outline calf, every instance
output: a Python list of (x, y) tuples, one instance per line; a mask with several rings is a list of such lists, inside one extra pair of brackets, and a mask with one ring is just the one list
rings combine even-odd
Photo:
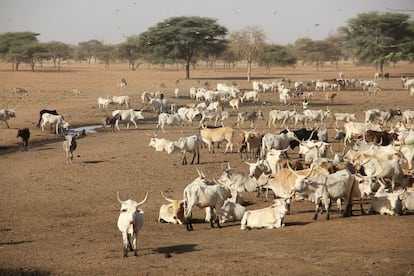
[(98, 99), (98, 108), (101, 109), (101, 107), (107, 109), (109, 104), (113, 103), (112, 102), (112, 100), (108, 98), (104, 98), (100, 97)]
[(254, 228), (260, 228), (271, 229), (284, 227), (285, 225), (283, 222), (284, 217), (287, 212), (287, 205), (285, 199), (275, 199), (273, 204), (269, 207), (255, 210), (250, 210), (245, 212), (241, 221), (241, 230), (249, 229)]
[(112, 132), (114, 132), (116, 121), (120, 120), (121, 119), (121, 115), (119, 113), (114, 116), (110, 117), (104, 117), (102, 120), (102, 128), (105, 132), (108, 125), (111, 127)]
[(130, 199), (123, 201), (119, 198), (119, 191), (117, 194), (117, 198), (121, 205), (120, 213), (118, 219), (117, 225), (119, 230), (122, 234), (123, 242), (123, 257), (127, 257), (128, 251), (134, 251), (134, 255), (138, 256), (137, 243), (139, 231), (142, 229), (144, 222), (144, 211), (138, 207), (143, 204), (147, 200), (148, 194), (148, 190), (143, 201), (138, 203), (135, 201)]
[(76, 139), (74, 136), (70, 135), (65, 135), (65, 140), (63, 143), (63, 149), (65, 150), (67, 159), (66, 164), (72, 163), (73, 159), (73, 152), (76, 150), (77, 146)]
[(27, 150), (28, 146), (28, 141), (30, 137), (30, 130), (27, 128), (20, 129), (19, 127), (16, 138), (17, 137), (21, 137), (22, 139), (23, 144), (22, 147), (22, 151)]

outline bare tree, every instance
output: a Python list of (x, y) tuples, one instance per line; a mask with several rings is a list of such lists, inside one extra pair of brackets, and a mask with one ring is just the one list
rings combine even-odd
[(240, 56), (247, 60), (247, 79), (250, 83), (251, 75), (251, 69), (253, 61), (257, 58), (259, 51), (263, 48), (265, 44), (264, 39), (265, 41), (265, 34), (263, 30), (258, 27), (254, 26), (250, 26), (243, 29), (239, 31), (232, 32), (229, 36), (229, 40), (232, 48), (237, 50)]

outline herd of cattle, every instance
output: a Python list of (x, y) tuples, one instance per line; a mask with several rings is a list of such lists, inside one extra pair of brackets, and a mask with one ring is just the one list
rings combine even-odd
[[(366, 110), (364, 122), (357, 122), (357, 115), (350, 113), (332, 113), (329, 108), (317, 110), (307, 109), (300, 113), (296, 110), (270, 110), (266, 126), (270, 129), (279, 123), (282, 130), (278, 134), (259, 132), (255, 126), (256, 120), (265, 119), (261, 110), (239, 112), (239, 107), (251, 101), (253, 106), (259, 101), (260, 93), (279, 91), (279, 100), (282, 105), (288, 104), (292, 98), (301, 96), (307, 99), (313, 96), (313, 91), (326, 91), (326, 99), (330, 102), (335, 97), (333, 91), (356, 85), (353, 80), (342, 79), (318, 81), (312, 83), (296, 82), (292, 90), (286, 80), (271, 83), (253, 82), (253, 91), (241, 91), (234, 85), (218, 84), (214, 90), (205, 87), (191, 88), (188, 95), (195, 102), (182, 107), (169, 103), (162, 93), (143, 92), (141, 98), (144, 109), (136, 110), (130, 108), (129, 96), (99, 97), (98, 108), (106, 110), (110, 104), (126, 105), (127, 110), (113, 110), (110, 117), (102, 118), (102, 126), (105, 131), (107, 126), (119, 130), (119, 122), (125, 122), (128, 130), (130, 121), (138, 128), (137, 121), (144, 119), (143, 112), (149, 109), (158, 114), (157, 128), (165, 132), (165, 126), (193, 125), (193, 121), (200, 121), (197, 133), (172, 141), (153, 135), (148, 145), (158, 152), (181, 153), (183, 166), (188, 163), (186, 157), (187, 152), (193, 154), (191, 164), (200, 163), (200, 151), (203, 146), (207, 147), (209, 153), (213, 154), (215, 147), (222, 142), (226, 143), (224, 153), (233, 152), (234, 140), (242, 160), (254, 160), (247, 163), (246, 174), (234, 172), (229, 163), (218, 178), (209, 179), (197, 168), (198, 175), (183, 191), (183, 199), (171, 199), (160, 193), (169, 203), (161, 206), (158, 221), (176, 224), (184, 224), (189, 231), (194, 230), (191, 221), (193, 208), (198, 207), (206, 210), (206, 220), (213, 227), (229, 221), (240, 221), (241, 229), (262, 228), (270, 229), (284, 227), (284, 215), (289, 214), (292, 201), (307, 199), (315, 204), (314, 220), (320, 212), (326, 212), (326, 218), (330, 219), (330, 207), (333, 201), (344, 216), (351, 216), (353, 200), (358, 200), (362, 213), (373, 212), (392, 215), (414, 210), (414, 191), (411, 187), (413, 181), (412, 164), (414, 157), (414, 130), (411, 126), (414, 119), (414, 109), (402, 111), (398, 109), (383, 110), (377, 109)], [(148, 193), (140, 203), (130, 199), (123, 201), (118, 197), (121, 207), (117, 228), (122, 232), (124, 257), (132, 249), (137, 256), (137, 238), (144, 221), (143, 210), (138, 207), (147, 201)], [(44, 132), (46, 124), (55, 125), (55, 134), (63, 133), (65, 138), (63, 145), (67, 158), (65, 163), (71, 163), (76, 145), (76, 136), (65, 134), (70, 125), (56, 110), (41, 110), (38, 125)], [(273, 203), (267, 208), (247, 211), (243, 204), (243, 192), (257, 192), (257, 196), (268, 196), (269, 190), (274, 194)], [(335, 118), (336, 139), (342, 141), (345, 149), (341, 152), (334, 152), (328, 138), (326, 124), (328, 118)], [(223, 105), (228, 105), (232, 111), (237, 112), (237, 122), (225, 128), (224, 124), (232, 112), (224, 110)], [(6, 122), (16, 116), (15, 109), (1, 109), (0, 120)], [(30, 132), (28, 128), (18, 130), (17, 136), (23, 138), (23, 149), (27, 149)], [(403, 87), (414, 93), (414, 80), (402, 78)], [(361, 89), (379, 89), (377, 82), (368, 83), (360, 80)], [(236, 137), (235, 132), (243, 126), (246, 121), (250, 122), (250, 130), (243, 130)], [(364, 210), (362, 202), (367, 199), (371, 201), (369, 210)], [(390, 122), (399, 120), (389, 131), (385, 131)], [(176, 83), (175, 96), (179, 97), (178, 83)], [(297, 149), (298, 158), (289, 157)], [(342, 212), (342, 201), (346, 201), (346, 207)], [(297, 129), (291, 130), (287, 127), (289, 123)], [(208, 121), (214, 122), (214, 126), (207, 126)], [(406, 162), (408, 170), (402, 169)], [(309, 130), (309, 123), (315, 124)], [(327, 157), (332, 152), (332, 158)]]

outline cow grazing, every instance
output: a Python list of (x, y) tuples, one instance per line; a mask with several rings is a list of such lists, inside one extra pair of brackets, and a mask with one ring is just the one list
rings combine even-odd
[(15, 108), (13, 109), (0, 109), (0, 121), (3, 121), (6, 125), (8, 129), (9, 127), (9, 126), (7, 122), (10, 118), (15, 118), (16, 116), (15, 112)]
[(158, 222), (161, 223), (182, 224), (183, 224), (184, 220), (184, 204), (183, 200), (174, 200), (166, 197), (162, 191), (161, 190), (161, 194), (164, 199), (170, 203), (161, 205), (159, 213)]
[(145, 203), (148, 197), (148, 190), (144, 199), (139, 203), (135, 201), (130, 199), (123, 201), (119, 198), (119, 191), (117, 194), (118, 201), (120, 202), (121, 206), (117, 224), (118, 228), (122, 234), (123, 242), (123, 257), (127, 257), (128, 251), (134, 251), (134, 255), (137, 256), (138, 252), (137, 243), (139, 232), (142, 228), (144, 223), (144, 211), (138, 207)]
[(73, 152), (76, 150), (77, 146), (76, 138), (74, 136), (70, 135), (65, 135), (65, 140), (63, 143), (63, 149), (65, 150), (67, 161), (66, 159), (66, 164), (72, 163), (73, 159)]
[(184, 215), (186, 227), (187, 231), (192, 231), (193, 227), (191, 221), (193, 207), (197, 207), (202, 208), (210, 207), (211, 212), (210, 217), (210, 224), (213, 229), (215, 222), (220, 229), (220, 225), (219, 218), (221, 213), (221, 209), (226, 199), (231, 198), (231, 193), (230, 189), (212, 181), (206, 179), (203, 173), (198, 171), (199, 176), (193, 182), (186, 186), (183, 193), (184, 205)]
[(233, 150), (233, 145), (232, 141), (234, 133), (234, 129), (229, 127), (219, 127), (217, 128), (204, 128), (200, 129), (200, 136), (203, 142), (207, 144), (209, 153), (213, 152), (214, 154), (214, 150), (213, 143), (217, 143), (221, 142), (225, 140), (226, 142), (226, 147), (224, 153), (226, 153), (230, 148), (230, 152), (234, 151)]
[(30, 132), (29, 128), (25, 128), (21, 129), (19, 128), (17, 132), (17, 136), (15, 137), (21, 137), (22, 139), (23, 144), (22, 147), (22, 151), (27, 150), (28, 148), (28, 141), (30, 137)]
[(241, 230), (256, 228), (260, 228), (271, 229), (280, 228), (286, 226), (283, 222), (284, 217), (288, 210), (287, 208), (286, 199), (275, 199), (273, 204), (269, 207), (264, 208), (255, 210), (249, 210), (245, 212), (241, 221)]
[(142, 120), (145, 118), (144, 117), (141, 110), (127, 109), (129, 110), (116, 110), (112, 112), (112, 116), (115, 117), (118, 113), (120, 116), (120, 117), (115, 123), (115, 127), (116, 127), (118, 131), (120, 131), (119, 126), (119, 121), (126, 121), (127, 123), (127, 129), (129, 129), (129, 123), (132, 122), (135, 126), (136, 130), (138, 128), (137, 125), (136, 120)]
[(44, 113), (43, 115), (42, 113), (41, 126), (42, 131), (44, 131), (44, 127), (48, 122), (50, 125), (55, 124), (56, 126), (55, 133), (58, 134), (60, 129), (62, 133), (63, 131), (63, 129), (68, 129), (70, 125), (69, 124), (68, 122), (64, 121), (64, 119), (63, 115), (55, 115), (48, 113)]
[(112, 99), (100, 97), (98, 99), (98, 108), (101, 109), (101, 107), (105, 109), (107, 109), (109, 105), (110, 104), (112, 103)]

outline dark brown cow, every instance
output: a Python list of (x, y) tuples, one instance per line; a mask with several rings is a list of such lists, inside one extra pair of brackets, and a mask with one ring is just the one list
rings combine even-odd
[(386, 146), (392, 143), (393, 141), (398, 139), (398, 135), (395, 133), (390, 133), (383, 131), (366, 130), (365, 137), (366, 142), (371, 142), (382, 145), (382, 146)]

